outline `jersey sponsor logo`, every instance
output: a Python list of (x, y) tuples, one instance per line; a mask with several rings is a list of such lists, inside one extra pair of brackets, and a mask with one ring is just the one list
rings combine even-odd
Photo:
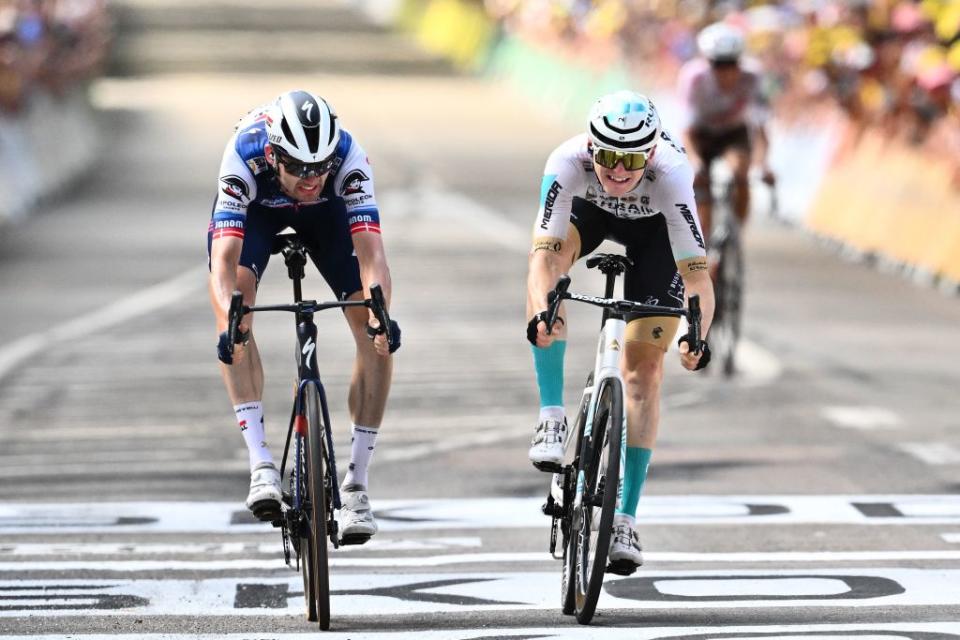
[(341, 183), (341, 195), (346, 196), (365, 193), (364, 185), (363, 183), (371, 180), (366, 174), (359, 169), (354, 169), (347, 174)]
[(377, 216), (370, 214), (357, 214), (350, 217), (348, 221), (351, 234), (362, 232), (366, 232), (381, 233), (379, 221)]
[(236, 175), (228, 175), (220, 178), (221, 186), (221, 191), (228, 196), (236, 200), (245, 205), (249, 203), (250, 189), (249, 185), (240, 177)]
[(701, 235), (694, 215), (688, 205), (684, 203), (676, 203), (675, 205), (688, 224), (688, 225), (695, 240), (700, 248), (705, 249), (704, 241)]
[(636, 196), (620, 198), (610, 196), (591, 187), (587, 189), (585, 196), (586, 200), (600, 208), (611, 213), (617, 217), (625, 219), (636, 219), (650, 217), (656, 215), (660, 212), (643, 204), (642, 197), (638, 205)]
[(246, 163), (254, 175), (258, 175), (267, 170), (269, 166), (264, 156), (257, 156), (247, 160)]
[(541, 197), (543, 205), (543, 214), (540, 225), (541, 229), (546, 230), (553, 214), (553, 208), (562, 188), (559, 182), (555, 180), (555, 176), (544, 176), (543, 182), (541, 186)]
[(243, 238), (244, 234), (245, 216), (233, 213), (217, 212), (212, 219), (208, 230), (211, 234), (213, 240), (225, 237), (232, 237)]

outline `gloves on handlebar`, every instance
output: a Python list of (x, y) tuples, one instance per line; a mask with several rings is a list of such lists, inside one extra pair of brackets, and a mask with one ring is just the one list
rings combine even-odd
[[(548, 313), (547, 311), (541, 311), (533, 316), (528, 323), (526, 334), (527, 339), (533, 346), (537, 346), (536, 341), (538, 333), (538, 325), (541, 321), (546, 322)], [(556, 323), (565, 324), (564, 318), (557, 316)]]
[[(710, 362), (711, 358), (711, 352), (708, 343), (704, 340), (700, 340), (700, 348), (701, 356), (695, 371), (703, 370)], [(685, 335), (678, 340), (678, 346), (683, 343), (687, 342), (689, 347), (688, 337)]]
[[(219, 360), (225, 364), (229, 365), (233, 365), (233, 345), (230, 345), (228, 330), (219, 334), (217, 348), (217, 356)], [(250, 330), (237, 334), (236, 344), (245, 344), (249, 341)]]
[[(390, 329), (389, 352), (392, 354), (400, 348), (401, 344), (401, 331), (397, 321), (390, 319)], [(368, 324), (366, 328), (368, 337), (372, 340), (379, 335), (385, 333), (384, 327), (374, 328)]]

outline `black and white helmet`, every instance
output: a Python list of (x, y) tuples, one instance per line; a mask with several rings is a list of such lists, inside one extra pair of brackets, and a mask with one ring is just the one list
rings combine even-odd
[(284, 155), (302, 163), (315, 163), (324, 161), (334, 153), (340, 138), (340, 127), (338, 119), (333, 109), (325, 100), (310, 92), (299, 90), (295, 90), (281, 94), (270, 109), (267, 131), (270, 144)]
[(588, 137), (593, 146), (621, 151), (637, 151), (648, 152), (654, 148), (660, 136), (661, 124), (659, 116), (653, 103), (645, 96), (636, 92), (623, 90), (600, 97), (592, 107), (589, 114)]
[(738, 61), (745, 49), (745, 39), (743, 33), (737, 28), (726, 23), (718, 22), (705, 27), (697, 36), (697, 45), (704, 57), (713, 62), (725, 62), (730, 63)]

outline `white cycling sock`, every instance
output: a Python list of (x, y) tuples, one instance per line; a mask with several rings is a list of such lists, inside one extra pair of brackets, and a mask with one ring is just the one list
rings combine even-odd
[(564, 406), (545, 406), (540, 409), (539, 418), (541, 422), (548, 419), (552, 420), (561, 421), (564, 419), (565, 415)]
[(263, 411), (261, 402), (249, 402), (235, 405), (234, 409), (241, 432), (248, 449), (249, 463), (252, 472), (256, 465), (262, 462), (269, 462), (275, 464), (265, 438)]
[(351, 460), (342, 486), (355, 485), (360, 485), (366, 488), (368, 480), (367, 471), (373, 454), (378, 433), (378, 429), (354, 425), (352, 429), (351, 454)]

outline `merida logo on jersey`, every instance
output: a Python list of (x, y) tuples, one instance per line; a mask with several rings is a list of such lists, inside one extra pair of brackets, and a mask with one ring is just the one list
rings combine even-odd
[(693, 236), (700, 248), (705, 248), (705, 244), (701, 235), (695, 218), (688, 205), (681, 203), (676, 203), (675, 205), (679, 210), (681, 214), (687, 222)]
[[(546, 230), (552, 215), (554, 205), (562, 187), (556, 180), (553, 180), (543, 197), (543, 205), (544, 213), (540, 224), (540, 228)], [(554, 176), (545, 176), (545, 183), (547, 178), (551, 178)]]

